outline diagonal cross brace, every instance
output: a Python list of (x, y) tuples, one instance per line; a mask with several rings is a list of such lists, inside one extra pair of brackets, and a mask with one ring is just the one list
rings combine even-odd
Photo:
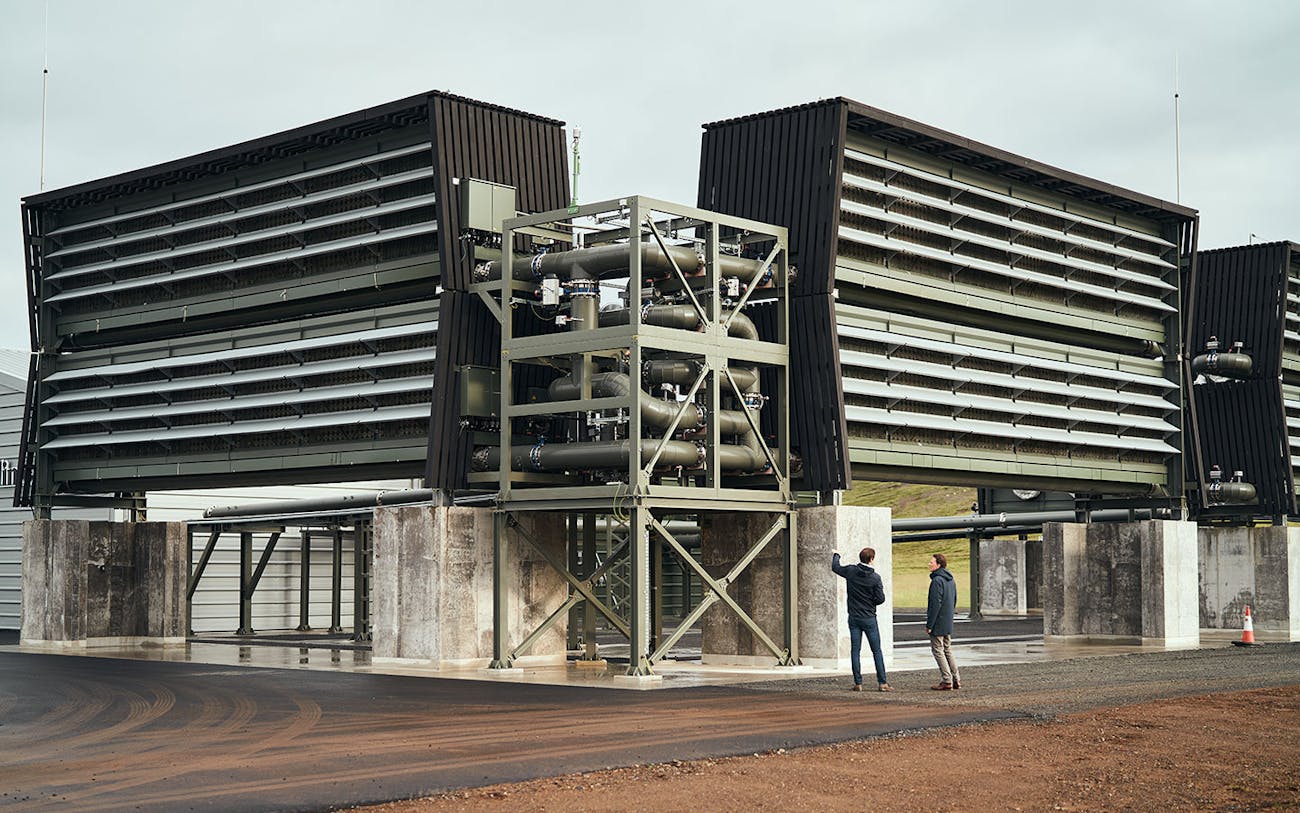
[[(615, 612), (596, 597), (591, 587), (623, 554), (629, 548), (626, 540), (608, 556), (603, 564), (586, 580), (580, 580), (564, 566), (558, 562), (520, 526), (515, 524), (514, 529), (546, 562), (553, 569), (563, 577), (570, 585), (575, 590), (624, 635), (630, 639), (631, 631), (628, 625)], [(554, 622), (554, 617), (545, 622), (545, 627)]]
[[(782, 529), (784, 524), (780, 516), (724, 577), (714, 580), (706, 571), (655, 517), (650, 516), (650, 524), (665, 540), (684, 563), (692, 569), (719, 600), (726, 604), (741, 621), (782, 664), (789, 663), (789, 651), (779, 648), (727, 592), (727, 588), (753, 561)], [(684, 630), (680, 626), (668, 640), (674, 642)], [(661, 645), (660, 650), (666, 651)]]
[(706, 363), (702, 368), (700, 374), (686, 397), (681, 403), (673, 420), (662, 436), (649, 462), (643, 469), (644, 473), (648, 474), (652, 472), (668, 440), (672, 438), (688, 408), (693, 405), (694, 397), (710, 372), (710, 368)]
[(669, 251), (650, 214), (647, 214), (644, 219), (660, 248), (668, 259), (691, 302), (700, 320), (702, 325), (709, 325), (710, 321), (684, 274)]
[(741, 298), (723, 324), (724, 329), (729, 328), (736, 315), (741, 312), (776, 257), (783, 247), (778, 243), (772, 250), (762, 264), (760, 268), (748, 285)]

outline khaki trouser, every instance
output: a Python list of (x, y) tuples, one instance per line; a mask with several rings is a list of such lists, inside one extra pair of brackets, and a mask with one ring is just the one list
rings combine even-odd
[(951, 650), (951, 635), (937, 636), (931, 634), (930, 639), (931, 650), (940, 671), (940, 683), (950, 685), (960, 682), (959, 671)]

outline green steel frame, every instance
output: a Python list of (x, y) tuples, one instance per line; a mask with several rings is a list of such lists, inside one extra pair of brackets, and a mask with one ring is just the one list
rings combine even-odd
[[(702, 323), (699, 333), (647, 324), (642, 321), (642, 252), (629, 251), (628, 324), (540, 336), (515, 336), (512, 319), (502, 316), (532, 295), (534, 284), (513, 279), (513, 252), (503, 252), (500, 280), (472, 285), (501, 325), (499, 471), (474, 478), (482, 484), (493, 478), (499, 488), (494, 538), (494, 668), (507, 668), (553, 626), (581, 604), (589, 658), (595, 656), (590, 636), (597, 613), (630, 641), (629, 676), (647, 676), (672, 645), (716, 603), (725, 605), (781, 665), (798, 664), (796, 531), (790, 482), (787, 263), (788, 234), (783, 228), (643, 197), (629, 197), (506, 220), (502, 229), (502, 246), (514, 246), (522, 236), (581, 247), (585, 241), (573, 220), (624, 221), (624, 228), (593, 233), (593, 243), (621, 239), (666, 247), (667, 236), (689, 229), (702, 238), (704, 261), (703, 291), (720, 291), (719, 256), (724, 242), (760, 244), (766, 251), (761, 269), (724, 314), (721, 295), (697, 296), (683, 270), (673, 261), (674, 278)], [(624, 410), (630, 440), (644, 437), (638, 398), (644, 397), (641, 363), (651, 357), (695, 360), (701, 370), (676, 416), (648, 455), (633, 441), (625, 483), (587, 484), (561, 476), (511, 471), (512, 420), (529, 416)], [(702, 392), (705, 409), (715, 415), (726, 394), (744, 402), (728, 366), (735, 363), (761, 366), (771, 372), (774, 414), (765, 425), (776, 436), (773, 446), (765, 442), (755, 410), (742, 410), (770, 468), (770, 474), (741, 483), (723, 477), (719, 454), (721, 432), (717, 421), (710, 421), (704, 443), (703, 475), (689, 485), (664, 483), (655, 474), (655, 465), (694, 398)], [(723, 510), (776, 514), (776, 519), (725, 576), (714, 579), (664, 525), (669, 515), (703, 515)], [(515, 366), (568, 356), (576, 369), (590, 370), (596, 358), (625, 358), (631, 384), (628, 396), (592, 397), (589, 379), (582, 378), (581, 398), (537, 404), (515, 403)], [(534, 511), (611, 516), (626, 528), (626, 539), (598, 567), (584, 554), (583, 576), (570, 571), (571, 557), (556, 557), (524, 530), (516, 515)], [(512, 536), (531, 547), (568, 582), (568, 596), (557, 610), (510, 648), (508, 579)], [(778, 536), (784, 542), (784, 620), (778, 645), (727, 592), (727, 588)], [(705, 585), (705, 597), (673, 632), (661, 638), (661, 603), (657, 601), (661, 544)], [(775, 341), (756, 341), (727, 335), (734, 314), (750, 302), (769, 269), (774, 288), (764, 290), (777, 310)], [(623, 555), (630, 558), (629, 622), (596, 595), (596, 587)], [(595, 551), (590, 529), (582, 541), (587, 552)]]

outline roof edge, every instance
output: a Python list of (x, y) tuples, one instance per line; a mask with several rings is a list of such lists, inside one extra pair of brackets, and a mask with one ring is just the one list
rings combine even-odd
[(440, 98), (473, 105), (557, 126), (565, 126), (565, 122), (531, 113), (442, 91), (433, 90), (421, 93), (229, 145), (167, 161), (161, 163), (42, 192), (21, 198), (22, 202), (32, 206), (39, 206), (67, 197), (92, 191), (102, 187), (177, 171), (208, 161), (255, 151), (322, 132), (428, 104), (431, 99)]

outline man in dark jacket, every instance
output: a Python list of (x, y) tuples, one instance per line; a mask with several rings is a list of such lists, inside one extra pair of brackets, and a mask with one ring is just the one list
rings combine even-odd
[(951, 648), (951, 639), (957, 595), (955, 583), (952, 575), (946, 568), (946, 556), (936, 553), (930, 558), (929, 567), (931, 580), (928, 594), (926, 632), (930, 638), (932, 652), (940, 672), (940, 682), (930, 688), (941, 691), (961, 689), (959, 672)]
[(862, 679), (860, 659), (862, 633), (865, 634), (873, 655), (879, 692), (894, 691), (887, 682), (876, 611), (877, 607), (885, 602), (882, 578), (869, 564), (874, 560), (875, 550), (867, 546), (859, 552), (860, 564), (848, 566), (841, 565), (839, 552), (834, 553), (831, 567), (834, 573), (846, 579), (847, 585), (848, 624), (851, 642), (851, 662), (854, 680), (853, 691), (862, 691)]

